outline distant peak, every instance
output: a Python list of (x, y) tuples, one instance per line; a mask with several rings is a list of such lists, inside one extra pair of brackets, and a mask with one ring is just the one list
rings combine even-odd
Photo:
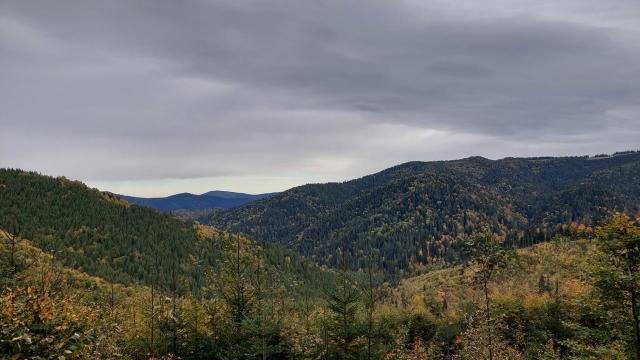
[(209, 191), (202, 194), (200, 195), (205, 196), (213, 196), (223, 198), (234, 198), (252, 196), (251, 194), (236, 192), (226, 191), (216, 190), (212, 190), (214, 191)]
[(178, 193), (170, 196), (198, 196), (192, 193), (186, 192), (181, 192), (183, 193)]

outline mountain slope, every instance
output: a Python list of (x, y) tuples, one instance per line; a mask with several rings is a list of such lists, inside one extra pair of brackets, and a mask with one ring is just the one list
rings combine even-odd
[(150, 207), (162, 211), (168, 212), (182, 210), (227, 209), (237, 207), (253, 201), (265, 198), (274, 195), (270, 193), (254, 195), (250, 194), (221, 191), (212, 191), (199, 195), (188, 193), (181, 193), (165, 197), (153, 198), (146, 198), (123, 195), (116, 195), (132, 204)]
[(241, 236), (221, 232), (189, 222), (181, 221), (170, 215), (161, 213), (149, 208), (130, 204), (112, 194), (91, 189), (79, 182), (62, 178), (55, 178), (21, 170), (0, 169), (0, 229), (10, 230), (15, 218), (19, 225), (19, 236), (29, 240), (41, 249), (52, 254), (66, 266), (112, 281), (127, 284), (133, 283), (168, 285), (176, 274), (189, 287), (194, 279), (201, 277), (200, 272), (216, 270), (230, 255), (236, 242), (243, 243), (243, 253), (253, 256), (263, 256), (269, 265), (280, 268), (302, 282), (311, 283), (323, 281), (318, 266), (290, 251), (278, 246), (262, 246), (254, 241)]
[(315, 184), (301, 186), (239, 208), (214, 213), (200, 220), (220, 228), (245, 234), (256, 239), (283, 244), (317, 261), (335, 266), (341, 262), (336, 256), (338, 248), (345, 248), (360, 261), (353, 264), (353, 268), (363, 267), (365, 256), (369, 251), (381, 258), (382, 266), (389, 272), (405, 272), (429, 263), (432, 257), (450, 257), (454, 255), (450, 245), (454, 239), (486, 227), (517, 245), (526, 245), (546, 239), (564, 230), (563, 226), (570, 222), (591, 223), (607, 215), (609, 210), (638, 211), (640, 200), (640, 153), (632, 152), (609, 157), (510, 158), (494, 161), (478, 157), (449, 161), (406, 163), (369, 176), (343, 183)]

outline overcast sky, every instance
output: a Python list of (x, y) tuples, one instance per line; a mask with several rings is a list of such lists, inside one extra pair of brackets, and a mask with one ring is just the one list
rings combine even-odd
[(0, 0), (0, 167), (17, 167), (81, 180), (100, 189), (141, 196), (163, 195), (185, 191), (197, 193), (215, 189), (254, 192), (276, 191), (311, 182), (339, 181), (357, 177), (406, 161), (452, 159), (476, 155), (492, 158), (514, 156), (590, 154), (640, 148), (640, 0), (415, 0), (229, 1), (128, 0), (64, 1)]

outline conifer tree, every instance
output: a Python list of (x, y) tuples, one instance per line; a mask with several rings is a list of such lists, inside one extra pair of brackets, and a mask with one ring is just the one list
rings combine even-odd
[(0, 236), (6, 245), (2, 247), (4, 251), (0, 255), (2, 262), (0, 269), (3, 277), (6, 278), (6, 284), (13, 292), (17, 291), (17, 288), (19, 280), (19, 273), (27, 269), (28, 265), (24, 260), (20, 253), (21, 227), (19, 216), (16, 212), (13, 212), (8, 215), (8, 222), (7, 229)]
[(342, 268), (340, 272), (340, 282), (328, 296), (328, 309), (330, 312), (329, 323), (329, 333), (333, 341), (333, 354), (336, 359), (351, 359), (356, 356), (355, 341), (359, 335), (357, 331), (357, 313), (359, 305), (360, 295), (355, 287), (349, 278), (347, 262), (346, 251), (342, 249)]
[(617, 214), (611, 223), (599, 227), (596, 231), (600, 256), (594, 272), (596, 280), (595, 284), (604, 298), (610, 300), (610, 304), (622, 305), (628, 307), (629, 321), (632, 325), (634, 337), (634, 357), (640, 360), (640, 316), (638, 307), (640, 286), (640, 226), (637, 220), (632, 220), (629, 216), (622, 214)]
[(491, 315), (491, 297), (489, 285), (495, 280), (495, 277), (500, 270), (506, 267), (509, 259), (513, 253), (509, 250), (505, 249), (492, 233), (477, 234), (470, 239), (463, 242), (463, 250), (474, 274), (473, 283), (480, 288), (484, 299), (484, 310), (485, 324), (487, 335), (487, 346), (489, 360), (493, 360), (494, 350), (494, 344), (493, 327)]
[(374, 282), (374, 265), (373, 252), (370, 245), (368, 249), (369, 252), (367, 258), (367, 286), (366, 290), (367, 292), (366, 307), (367, 327), (367, 331), (366, 335), (367, 339), (367, 359), (370, 360), (374, 357), (375, 337), (375, 332), (374, 313), (377, 301), (376, 286)]

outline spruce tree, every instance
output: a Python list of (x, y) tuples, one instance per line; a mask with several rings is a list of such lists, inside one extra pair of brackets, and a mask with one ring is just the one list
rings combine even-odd
[(640, 316), (638, 307), (640, 286), (640, 225), (637, 220), (632, 220), (629, 216), (622, 214), (617, 214), (611, 223), (600, 227), (596, 231), (600, 255), (594, 270), (596, 280), (595, 284), (604, 298), (613, 306), (624, 306), (628, 308), (629, 321), (632, 325), (634, 337), (634, 357), (640, 360)]

